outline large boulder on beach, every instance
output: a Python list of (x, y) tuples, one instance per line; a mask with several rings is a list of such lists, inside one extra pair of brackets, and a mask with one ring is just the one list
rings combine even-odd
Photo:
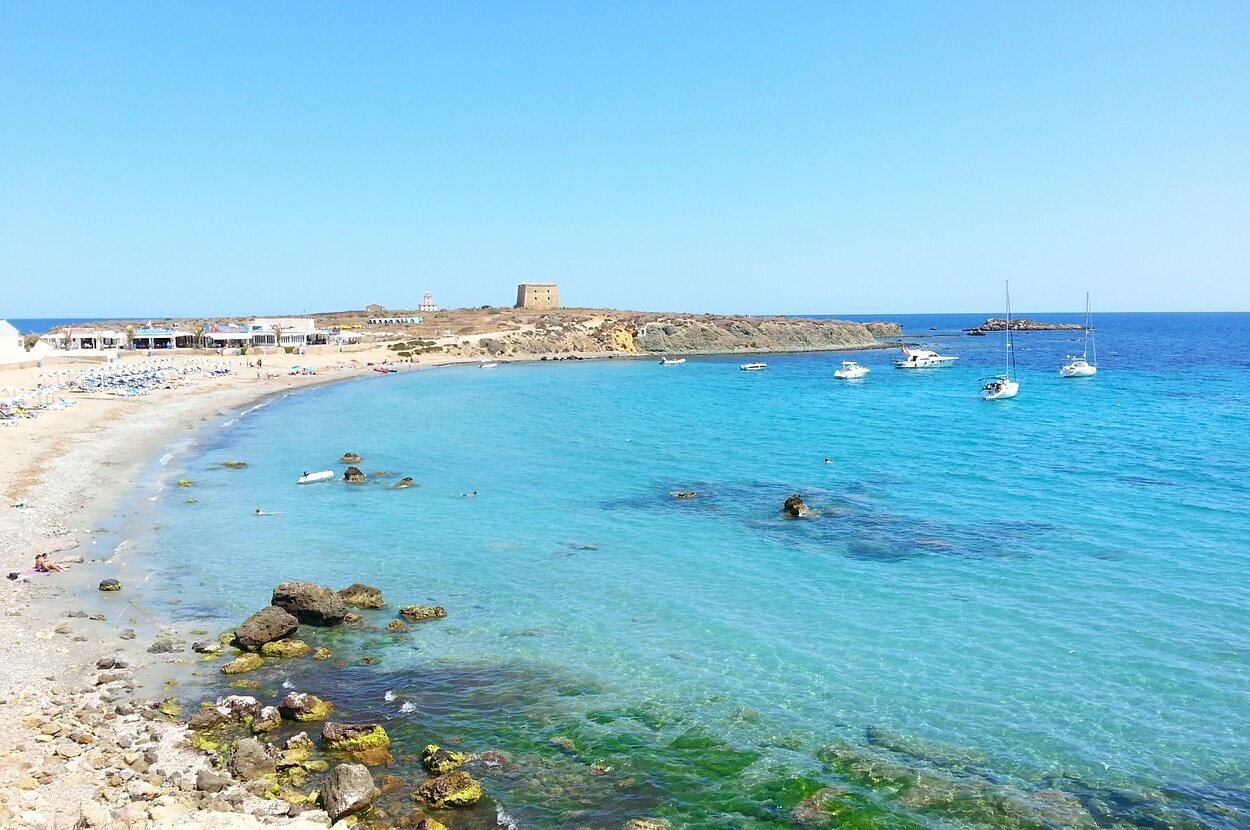
[(116, 579), (104, 579), (99, 583), (98, 588), (100, 592), (116, 592), (122, 590), (122, 585), (120, 581)]
[(359, 467), (353, 466), (348, 466), (344, 473), (344, 480), (351, 483), (360, 483), (366, 481), (366, 475)]
[(786, 499), (783, 506), (783, 513), (787, 516), (797, 518), (806, 517), (810, 512), (809, 508), (804, 502), (801, 494), (795, 493)]
[(342, 623), (347, 612), (342, 599), (332, 589), (309, 582), (294, 581), (281, 583), (272, 591), (272, 605), (284, 610), (295, 617), (301, 623), (317, 626), (332, 626)]
[(346, 588), (339, 590), (338, 594), (344, 604), (357, 607), (371, 609), (380, 609), (386, 606), (381, 590), (375, 587), (359, 583), (354, 583)]
[(481, 784), (463, 771), (458, 770), (427, 780), (414, 792), (413, 799), (420, 801), (436, 809), (468, 807), (477, 803), (484, 796)]
[(333, 713), (334, 707), (332, 703), (312, 694), (292, 691), (287, 694), (278, 705), (279, 710), (284, 718), (300, 722), (324, 721)]
[(266, 644), (288, 637), (298, 629), (299, 621), (295, 616), (275, 604), (253, 614), (235, 629), (235, 641), (245, 649), (256, 651)]
[(358, 764), (339, 764), (332, 769), (321, 787), (320, 794), (321, 805), (329, 816), (330, 820), (334, 821), (363, 812), (369, 808), (377, 794), (371, 775), (365, 766)]
[(247, 781), (259, 779), (276, 772), (276, 760), (261, 742), (253, 738), (245, 738), (238, 741), (235, 745), (228, 764), (229, 771), (237, 778)]

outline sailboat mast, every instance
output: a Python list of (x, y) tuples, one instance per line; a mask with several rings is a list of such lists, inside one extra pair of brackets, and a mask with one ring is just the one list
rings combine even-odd
[(1005, 281), (1006, 290), (1006, 377), (1010, 381), (1014, 361), (1011, 319), (1009, 281)]

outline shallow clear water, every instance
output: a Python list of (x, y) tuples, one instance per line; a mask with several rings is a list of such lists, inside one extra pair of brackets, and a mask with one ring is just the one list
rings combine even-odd
[[(379, 585), (393, 604), (439, 602), (450, 616), (399, 638), (380, 634), (342, 649), (377, 657), (376, 667), (347, 669), (330, 692), (359, 715), (385, 717), (402, 744), (461, 737), (470, 749), (505, 748), (550, 765), (541, 781), (501, 774), (487, 786), (527, 826), (562, 826), (575, 806), (585, 826), (619, 826), (621, 816), (657, 810), (692, 826), (782, 822), (793, 798), (768, 788), (780, 776), (839, 779), (815, 754), (834, 740), (862, 745), (874, 727), (976, 751), (978, 775), (1023, 785), (1064, 775), (1076, 789), (1117, 784), (1193, 795), (1205, 826), (1239, 826), (1250, 780), (1250, 514), (1245, 472), (1250, 469), (1250, 315), (1100, 315), (1099, 376), (1065, 381), (1055, 372), (1080, 333), (1019, 335), (1020, 398), (991, 404), (977, 400), (978, 379), (999, 368), (1002, 338), (937, 337), (981, 318), (905, 318), (907, 331), (962, 357), (953, 368), (908, 373), (890, 368), (895, 352), (770, 357), (765, 373), (740, 373), (735, 359), (701, 358), (663, 369), (649, 360), (452, 368), (345, 383), (292, 395), (206, 431), (196, 454), (165, 474), (195, 479), (194, 489), (169, 488), (135, 519), (136, 547), (151, 554), (150, 596), (185, 621), (234, 622), (267, 602), (271, 586), (286, 579)], [(365, 457), (364, 470), (414, 476), (420, 487), (393, 491), (394, 478), (295, 487), (303, 470), (332, 469), (348, 449)], [(587, 778), (545, 743), (554, 734), (577, 734), (581, 762), (611, 761), (611, 775)], [(305, 684), (325, 683), (333, 669), (307, 660), (281, 669)], [(849, 356), (874, 370), (864, 383), (835, 382), (831, 371)], [(778, 508), (795, 491), (820, 513), (811, 520), (784, 520)], [(912, 818), (945, 827), (962, 819), (920, 810)], [(868, 795), (904, 817), (911, 812), (870, 791)], [(698, 490), (695, 500), (673, 500), (671, 490)], [(249, 463), (243, 471), (216, 466), (233, 458)]]

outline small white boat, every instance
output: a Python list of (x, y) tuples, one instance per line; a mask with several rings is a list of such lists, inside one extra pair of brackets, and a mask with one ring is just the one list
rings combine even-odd
[(489, 369), (498, 367), (499, 364), (496, 362), (482, 362), (479, 366), (480, 369)]
[(1003, 374), (986, 380), (982, 385), (981, 394), (982, 398), (987, 401), (1006, 400), (1017, 396), (1019, 389), (1019, 383), (1013, 378), (1015, 365), (1010, 309), (1009, 283), (1007, 283), (1006, 294), (1006, 340), (1005, 344), (1006, 358), (1006, 366)]
[(750, 362), (748, 363), (740, 364), (740, 370), (745, 371), (759, 371), (767, 368), (767, 364), (763, 362)]
[[(1085, 346), (1083, 354), (1079, 357), (1069, 356), (1070, 362), (1059, 369), (1061, 377), (1070, 378), (1093, 377), (1097, 372), (1096, 344), (1093, 334), (1089, 297), (1087, 292), (1087, 300), (1085, 334)], [(1091, 349), (1093, 353), (1093, 362), (1090, 362)]]
[(308, 484), (333, 479), (336, 472), (328, 470), (310, 473), (306, 473), (297, 480), (297, 484)]
[(869, 374), (870, 370), (853, 361), (843, 361), (840, 369), (834, 371), (834, 377), (841, 379), (861, 379), (865, 377)]
[(949, 365), (960, 358), (956, 356), (942, 355), (930, 350), (903, 347), (901, 350), (904, 355), (903, 359), (895, 361), (895, 367), (909, 369), (942, 367)]
[(686, 362), (686, 358), (669, 358), (665, 357), (660, 361), (660, 365), (680, 365)]

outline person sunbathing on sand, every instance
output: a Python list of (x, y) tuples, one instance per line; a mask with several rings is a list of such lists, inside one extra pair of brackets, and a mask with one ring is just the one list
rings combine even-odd
[(34, 568), (36, 572), (42, 573), (55, 572), (63, 572), (67, 570), (64, 566), (48, 561), (46, 554), (38, 554), (35, 558)]

